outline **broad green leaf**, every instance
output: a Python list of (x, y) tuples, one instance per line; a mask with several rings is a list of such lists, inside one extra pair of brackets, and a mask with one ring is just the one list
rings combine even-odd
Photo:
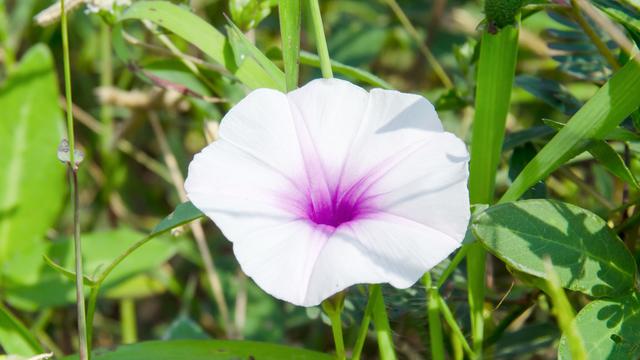
[(153, 230), (149, 236), (154, 236), (190, 222), (200, 218), (205, 215), (190, 202), (186, 202), (177, 206), (175, 210), (161, 221)]
[(0, 345), (5, 352), (12, 355), (26, 356), (30, 356), (43, 353), (43, 349), (31, 333), (4, 305), (0, 304)]
[(287, 91), (291, 91), (297, 88), (298, 84), (299, 70), (300, 41), (301, 25), (301, 1), (284, 1), (280, 0), (278, 4), (279, 10), (279, 16), (282, 45), (282, 51), (285, 71)]
[(133, 3), (123, 15), (120, 21), (136, 19), (141, 20), (148, 20), (172, 32), (195, 46), (234, 75), (241, 81), (250, 88), (269, 87), (284, 91), (284, 76), (275, 83), (271, 77), (255, 60), (244, 61), (240, 67), (235, 61), (233, 50), (224, 35), (201, 18), (185, 9), (166, 1), (141, 1)]
[(604, 220), (586, 210), (573, 205), (551, 200), (525, 200), (517, 202), (500, 204), (490, 207), (473, 219), (472, 230), (478, 239), (495, 255), (515, 270), (541, 278), (545, 278), (544, 257), (548, 256), (563, 287), (593, 296), (612, 296), (628, 292), (634, 285), (636, 274), (636, 266), (635, 261), (622, 242), (608, 227)]
[(25, 54), (21, 62), (0, 87), (0, 188), (0, 267), (11, 257), (30, 249), (43, 241), (46, 232), (54, 223), (64, 202), (66, 192), (65, 177), (65, 166), (60, 163), (56, 157), (58, 145), (62, 137), (62, 116), (58, 103), (57, 81), (50, 52), (44, 45), (37, 45)]
[[(312, 360), (330, 360), (334, 358), (330, 355), (303, 349), (267, 343), (248, 341), (218, 340), (173, 340), (171, 341), (152, 341), (122, 346), (110, 351), (97, 351), (93, 358), (99, 360), (138, 360), (142, 359), (165, 360), (180, 360), (184, 359), (195, 360), (231, 360), (242, 359), (275, 360), (299, 359)], [(77, 359), (77, 356), (70, 356), (63, 359), (70, 360)]]
[[(615, 360), (639, 359), (640, 355), (640, 309), (640, 300), (637, 292), (618, 299), (595, 300), (583, 308), (576, 316), (575, 323), (584, 342), (589, 360), (598, 360), (602, 359)], [(567, 339), (563, 336), (559, 344), (558, 356), (559, 360), (571, 360)]]
[[(25, 310), (32, 311), (41, 307), (66, 305), (75, 302), (74, 282), (53, 269), (43, 260), (42, 255), (46, 254), (50, 259), (66, 269), (74, 269), (73, 243), (70, 238), (34, 247), (14, 257), (5, 263), (6, 291), (6, 298), (12, 305)], [(82, 235), (85, 274), (90, 277), (96, 275), (127, 248), (145, 236), (145, 234), (125, 228), (110, 231), (90, 233)], [(163, 263), (177, 252), (178, 241), (170, 238), (159, 238), (142, 247), (128, 257), (113, 271), (104, 284), (105, 294), (137, 276), (155, 270)], [(139, 282), (137, 288), (143, 286)]]
[(601, 140), (640, 105), (640, 80), (640, 64), (637, 59), (631, 60), (604, 85), (599, 90), (569, 121), (563, 129), (559, 131), (527, 166), (509, 188), (502, 198), (502, 202), (517, 200), (528, 188), (570, 159), (575, 155), (575, 149), (586, 140)]

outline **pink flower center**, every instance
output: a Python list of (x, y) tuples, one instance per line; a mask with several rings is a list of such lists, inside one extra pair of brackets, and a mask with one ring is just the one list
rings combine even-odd
[(371, 203), (371, 199), (366, 196), (367, 187), (360, 181), (348, 187), (341, 186), (338, 184), (335, 188), (328, 191), (316, 191), (309, 189), (305, 195), (304, 206), (304, 216), (310, 221), (318, 225), (325, 225), (334, 228), (340, 227), (339, 226), (362, 218), (375, 212), (376, 210)]

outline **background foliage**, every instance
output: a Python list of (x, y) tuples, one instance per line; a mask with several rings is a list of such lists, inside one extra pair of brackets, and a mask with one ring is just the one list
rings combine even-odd
[[(597, 0), (584, 9), (585, 1), (505, 1), (498, 5), (525, 5), (521, 11), (486, 19), (482, 2), (457, 0), (387, 0), (381, 1), (325, 0), (321, 7), (334, 75), (370, 87), (392, 88), (423, 95), (435, 104), (446, 129), (472, 144), (471, 189), (473, 203), (499, 205), (478, 207), (470, 227), (467, 246), (431, 272), (432, 279), (404, 291), (382, 286), (397, 356), (410, 359), (432, 357), (432, 337), (428, 325), (428, 304), (437, 304), (444, 320), (444, 350), (449, 358), (464, 358), (472, 349), (494, 359), (578, 358), (581, 346), (588, 359), (628, 359), (640, 357), (640, 303), (637, 292), (638, 176), (640, 169), (640, 65), (631, 58), (640, 39), (640, 4), (635, 0)], [(80, 4), (69, 17), (76, 139), (85, 154), (79, 177), (87, 297), (96, 310), (92, 337), (95, 349), (146, 341), (100, 357), (121, 359), (188, 354), (190, 359), (206, 358), (214, 350), (223, 358), (322, 358), (334, 349), (327, 317), (319, 308), (302, 309), (273, 299), (242, 274), (223, 235), (186, 202), (182, 184), (191, 155), (216, 138), (217, 124), (226, 111), (254, 87), (269, 87), (282, 90), (292, 88), (290, 46), (283, 50), (277, 0), (194, 0), (190, 1), (133, 1), (131, 8), (93, 14)], [(29, 356), (49, 351), (60, 357), (76, 352), (73, 272), (72, 223), (64, 166), (55, 156), (63, 132), (62, 49), (55, 7), (37, 24), (32, 18), (52, 3), (46, 0), (0, 0), (0, 345), (7, 354)], [(300, 83), (322, 76), (307, 1), (302, 1)], [(342, 318), (348, 351), (355, 343), (367, 301), (366, 286), (350, 289)], [(374, 330), (367, 328), (363, 358), (379, 357)], [(196, 343), (192, 340), (227, 338), (257, 341), (240, 344), (223, 340)], [(283, 32), (296, 28), (296, 21), (284, 14)], [(470, 262), (459, 262), (468, 250)], [(119, 259), (132, 246), (140, 248)]]

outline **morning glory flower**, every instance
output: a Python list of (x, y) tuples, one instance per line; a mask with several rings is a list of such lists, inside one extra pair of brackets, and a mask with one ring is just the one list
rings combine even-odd
[(311, 306), (352, 285), (362, 283), (388, 283), (398, 288), (409, 288), (428, 270), (444, 259), (461, 244), (470, 215), (467, 185), (469, 156), (465, 144), (452, 134), (444, 131), (433, 106), (421, 96), (379, 89), (369, 92), (346, 81), (335, 79), (320, 79), (287, 94), (269, 89), (259, 89), (252, 92), (228, 112), (221, 122), (218, 139), (196, 154), (189, 167), (185, 188), (192, 203), (215, 222), (222, 232), (233, 244), (233, 250), (244, 272), (269, 294), (297, 305)]

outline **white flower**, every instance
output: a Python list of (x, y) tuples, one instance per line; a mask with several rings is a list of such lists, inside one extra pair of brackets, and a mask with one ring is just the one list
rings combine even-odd
[(399, 288), (407, 288), (461, 245), (470, 215), (467, 185), (468, 173), (468, 154), (465, 144), (453, 135), (444, 131), (433, 106), (421, 96), (378, 89), (369, 92), (346, 81), (333, 79), (313, 81), (301, 88), (287, 94), (268, 89), (255, 90), (228, 112), (221, 122), (218, 140), (208, 146), (191, 161), (185, 186), (190, 201), (213, 220), (233, 245), (234, 252), (243, 270), (264, 290), (276, 297), (298, 305), (313, 306), (335, 293), (357, 283), (388, 283)]
[(90, 13), (97, 13), (101, 11), (105, 11), (113, 13), (116, 7), (122, 7), (127, 6), (131, 4), (131, 0), (86, 0), (87, 12)]

